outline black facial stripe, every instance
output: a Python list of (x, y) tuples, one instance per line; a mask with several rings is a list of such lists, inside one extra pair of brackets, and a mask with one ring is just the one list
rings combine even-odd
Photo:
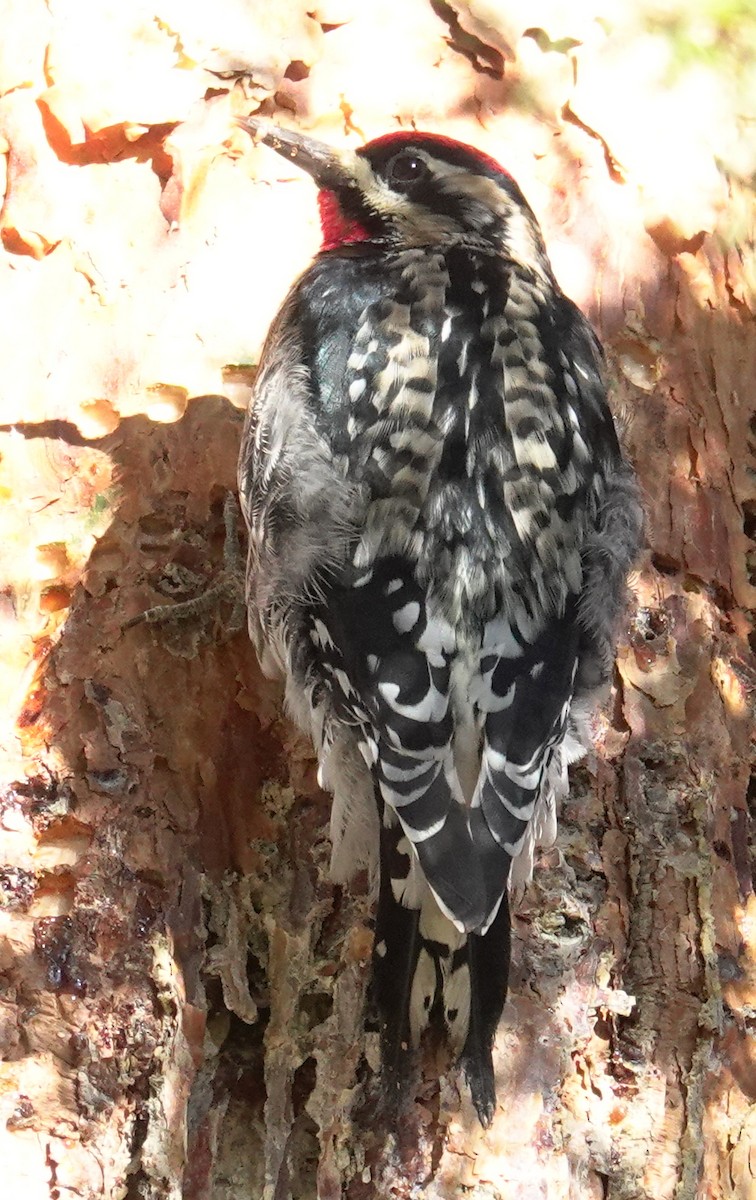
[[(514, 207), (530, 211), (524, 196), (515, 181), (492, 160), (471, 148), (450, 142), (446, 139), (420, 135), (403, 143), (389, 139), (370, 144), (356, 152), (369, 162), (376, 176), (384, 180), (391, 189), (429, 212), (440, 214), (463, 228), (476, 227), (485, 236), (486, 232), (497, 223), (497, 216), (485, 202), (478, 203), (469, 192), (458, 192), (455, 186), (455, 176), (443, 174), (443, 163), (460, 168), (468, 174), (491, 180), (505, 193)], [(400, 156), (409, 159), (414, 155), (429, 166), (428, 172), (419, 173), (417, 180), (393, 180), (392, 165)], [(355, 213), (358, 219), (365, 221), (361, 214)]]
[(341, 210), (345, 218), (354, 220), (378, 240), (385, 231), (385, 222), (374, 209), (367, 204), (364, 196), (357, 186), (352, 186), (336, 192)]

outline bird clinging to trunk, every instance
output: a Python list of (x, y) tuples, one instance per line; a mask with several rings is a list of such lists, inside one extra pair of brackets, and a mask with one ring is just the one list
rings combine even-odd
[(339, 150), (251, 117), (240, 125), (311, 175), (317, 186), (323, 235), (321, 252), (294, 285), (268, 333), (246, 425), (239, 466), (240, 495), (250, 537), (247, 591), (250, 630), (264, 668), (285, 677), (288, 708), (315, 741), (322, 783), (332, 791), (333, 870), (338, 879), (373, 860), (379, 873), (373, 968), (387, 1087), (401, 1082), (407, 1057), (429, 1024), (439, 1024), (464, 1066), (480, 1121), (490, 1122), (496, 1103), (491, 1046), (506, 994), (510, 943), (509, 888), (529, 875), (535, 843), (554, 838), (555, 798), (566, 790), (566, 764), (580, 752), (580, 721), (610, 674), (628, 570), (640, 543), (642, 517), (633, 474), (623, 458), (607, 403), (601, 347), (585, 318), (557, 286), (534, 215), (512, 177), (489, 156), (445, 137), (416, 132), (388, 134), (354, 151)]

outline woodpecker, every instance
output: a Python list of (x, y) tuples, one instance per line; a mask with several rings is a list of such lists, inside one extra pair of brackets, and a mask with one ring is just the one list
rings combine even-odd
[(506, 995), (510, 953), (509, 891), (529, 878), (535, 845), (554, 840), (556, 800), (566, 792), (566, 765), (580, 753), (585, 714), (610, 676), (628, 572), (641, 541), (642, 517), (634, 474), (623, 457), (607, 402), (601, 346), (585, 318), (555, 282), (538, 223), (513, 177), (488, 155), (440, 135), (391, 132), (354, 151), (334, 148), (254, 117), (238, 124), (311, 176), (317, 187), (324, 244), (285, 299), (265, 342), (238, 462), (240, 497), (249, 535), (247, 594), (250, 632), (265, 671), (284, 677), (288, 709), (314, 740), (322, 784), (332, 791), (332, 872), (339, 882), (366, 864), (379, 876), (372, 972), (387, 1089), (401, 1090), (411, 1055), (428, 1027), (440, 1028), (465, 1071), (480, 1121), (489, 1124), (496, 1104), (491, 1047)]

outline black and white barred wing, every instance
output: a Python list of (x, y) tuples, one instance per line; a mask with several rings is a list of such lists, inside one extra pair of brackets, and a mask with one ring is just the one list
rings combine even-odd
[[(552, 841), (555, 833), (554, 814), (555, 768), (562, 769), (559, 759), (572, 699), (578, 659), (579, 632), (575, 621), (573, 600), (561, 618), (550, 618), (543, 631), (532, 640), (525, 640), (514, 617), (495, 619), (485, 628), (479, 673), (474, 685), (475, 702), (481, 714), (483, 737), (480, 774), (471, 804), (470, 825), (474, 841), (487, 846), (491, 838), (517, 869), (515, 881), (519, 886), (530, 874), (534, 844)], [(492, 905), (482, 929), (495, 917), (500, 896), (496, 892), (496, 879), (490, 880)]]
[(442, 910), (462, 929), (478, 928), (486, 912), (487, 901), (479, 857), (467, 827), (467, 812), (456, 771), (453, 748), (454, 726), (451, 692), (451, 667), (456, 651), (455, 631), (430, 607), (424, 590), (417, 584), (411, 564), (398, 555), (380, 559), (350, 585), (331, 588), (318, 621), (321, 660), (331, 675), (335, 709), (341, 720), (353, 723), (363, 754), (375, 778), (385, 827), (398, 823), (398, 853), (405, 861), (389, 872), (396, 901), (419, 910), (427, 880)]
[[(556, 832), (555, 801), (567, 791), (566, 766), (580, 756), (587, 696), (609, 677), (611, 650), (624, 595), (623, 581), (639, 544), (640, 514), (631, 473), (622, 460), (606, 399), (602, 354), (594, 334), (575, 306), (561, 296), (557, 308), (539, 328), (546, 359), (552, 363), (551, 383), (560, 416), (552, 428), (562, 430), (555, 442), (558, 458), (567, 453), (572, 473), (545, 471), (532, 482), (551, 518), (536, 537), (517, 531), (534, 563), (533, 585), (513, 589), (503, 610), (485, 626), (478, 670), (469, 690), (479, 714), (482, 732), (481, 771), (471, 804), (470, 825), (475, 842), (486, 847), (491, 837), (513, 863), (509, 880), (518, 891), (531, 875), (534, 845), (552, 842)], [(552, 556), (557, 549), (561, 568), (555, 580)], [(493, 907), (484, 926), (496, 915)]]

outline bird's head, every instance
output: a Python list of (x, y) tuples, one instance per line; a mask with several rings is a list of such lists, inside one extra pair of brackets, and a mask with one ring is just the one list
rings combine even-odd
[(356, 150), (337, 149), (294, 131), (280, 128), (255, 117), (238, 120), (240, 127), (310, 174), (318, 187), (324, 251), (335, 251), (349, 245), (368, 243), (378, 251), (455, 245), (502, 254), (543, 276), (551, 274), (538, 223), (515, 181), (494, 159), (470, 146), (436, 134), (397, 132), (379, 138)]

